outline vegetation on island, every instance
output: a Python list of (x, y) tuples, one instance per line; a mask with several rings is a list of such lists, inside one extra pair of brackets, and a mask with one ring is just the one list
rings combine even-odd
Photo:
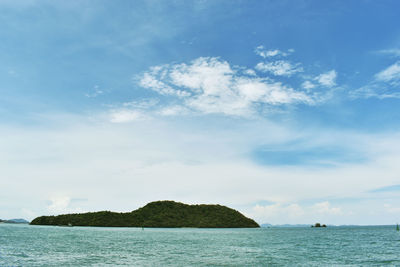
[(172, 201), (156, 201), (134, 211), (125, 213), (120, 213), (108, 211), (93, 212), (77, 214), (67, 214), (55, 216), (43, 216), (35, 218), (30, 224), (35, 225), (83, 226), (121, 227), (149, 227), (172, 228), (186, 227), (205, 228), (255, 228), (260, 226), (253, 220), (246, 217), (236, 210), (220, 205), (189, 205)]
[(321, 225), (320, 223), (315, 223), (317, 224), (310, 226), (313, 227), (318, 227), (316, 228), (321, 227), (328, 227), (324, 224)]

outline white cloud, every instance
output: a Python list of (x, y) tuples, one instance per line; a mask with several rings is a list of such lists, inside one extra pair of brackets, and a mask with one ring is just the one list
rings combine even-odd
[[(332, 90), (321, 91), (321, 86), (332, 87), (336, 84), (336, 78), (337, 74), (335, 70), (323, 73), (318, 76), (307, 74), (295, 78), (302, 78), (302, 82), (297, 79), (285, 79), (297, 73), (305, 72), (301, 63), (293, 63), (287, 60), (277, 60), (269, 62), (260, 62), (255, 66), (255, 70), (244, 66), (233, 65), (228, 62), (217, 57), (200, 57), (187, 63), (153, 66), (147, 71), (139, 75), (135, 79), (141, 87), (152, 90), (162, 96), (158, 105), (143, 111), (152, 116), (156, 115), (169, 116), (183, 114), (220, 114), (234, 116), (254, 117), (264, 113), (268, 110), (275, 110), (285, 108), (289, 105), (304, 104), (311, 105), (327, 101), (333, 94)], [(255, 52), (265, 57), (287, 56), (295, 51), (290, 48), (286, 53), (279, 50), (267, 50), (262, 46), (255, 48)], [(180, 105), (182, 113), (177, 111)], [(115, 118), (114, 121), (124, 121)], [(125, 111), (122, 115), (127, 115)], [(310, 90), (315, 88), (319, 90)]]
[(340, 208), (336, 207), (332, 207), (328, 201), (326, 201), (310, 205), (301, 205), (297, 203), (290, 203), (280, 202), (264, 206), (260, 205), (255, 205), (249, 213), (250, 216), (257, 219), (257, 221), (265, 222), (275, 224), (283, 223), (298, 224), (312, 224), (319, 221), (328, 221), (332, 222), (337, 220), (340, 216), (345, 215)]
[(271, 73), (276, 76), (291, 76), (296, 73), (301, 72), (303, 72), (303, 68), (302, 68), (300, 63), (294, 64), (293, 64), (288, 61), (282, 60), (277, 60), (279, 61), (269, 62), (266, 63), (262, 62), (258, 63), (255, 68), (259, 71), (263, 72), (267, 72)]
[(328, 87), (332, 87), (336, 85), (336, 81), (337, 73), (335, 70), (332, 70), (325, 73), (323, 73), (318, 76), (313, 80), (315, 80), (322, 85)]
[(400, 93), (397, 87), (400, 85), (400, 61), (399, 61), (379, 72), (374, 75), (374, 79), (366, 85), (359, 88), (350, 92), (349, 93), (351, 98), (370, 98), (372, 97), (380, 99), (393, 98), (400, 98)]
[(400, 49), (387, 49), (383, 50), (377, 51), (378, 53), (391, 55), (396, 56), (394, 57), (400, 56)]
[[(68, 196), (60, 194), (56, 194), (52, 196), (51, 196), (49, 200), (48, 199), (49, 204), (47, 207), (47, 211), (51, 214), (56, 214), (75, 213), (79, 213), (83, 210), (79, 207), (74, 207), (72, 204), (72, 199)], [(32, 216), (32, 212), (31, 210), (31, 214)]]
[(159, 74), (159, 70), (162, 68), (160, 67), (156, 68), (152, 68), (149, 72), (144, 74), (139, 83), (142, 87), (151, 89), (157, 92), (162, 95), (174, 95), (180, 97), (188, 96), (189, 94), (188, 92), (177, 90), (169, 86), (157, 79), (155, 79), (155, 75), (159, 75), (163, 78), (164, 73)]
[(379, 81), (387, 82), (396, 81), (400, 80), (400, 62), (396, 62), (396, 63), (383, 70), (375, 75), (376, 80)]
[(392, 90), (388, 90), (387, 86), (385, 84), (377, 83), (372, 83), (357, 89), (349, 92), (350, 97), (353, 98), (372, 98), (372, 97), (380, 99), (395, 98), (400, 98), (400, 92), (393, 92)]
[(91, 92), (85, 94), (86, 97), (90, 98), (94, 98), (98, 96), (103, 94), (105, 92), (97, 85), (95, 85), (91, 91)]
[(169, 116), (180, 115), (187, 114), (188, 112), (188, 110), (184, 107), (176, 105), (174, 106), (168, 106), (164, 108), (162, 108), (158, 111), (158, 115), (159, 114), (163, 116)]
[(119, 109), (121, 110), (113, 110), (110, 115), (110, 121), (114, 123), (124, 123), (133, 121), (142, 120), (146, 118), (146, 116), (141, 112), (137, 110), (123, 109)]
[(123, 103), (122, 106), (126, 108), (144, 109), (148, 109), (153, 107), (159, 103), (159, 99), (155, 98), (147, 98), (149, 99), (144, 99), (131, 101)]
[(316, 203), (313, 208), (314, 208), (315, 212), (322, 214), (338, 215), (342, 214), (342, 210), (338, 207), (332, 207), (328, 201), (323, 202), (317, 203)]
[(195, 93), (201, 92), (205, 95), (222, 95), (229, 91), (229, 87), (232, 82), (234, 72), (228, 62), (220, 60), (216, 58), (198, 58), (189, 65), (185, 64), (173, 65), (169, 76), (173, 85), (180, 87), (185, 87), (191, 90)]
[(48, 209), (50, 212), (54, 212), (58, 213), (66, 211), (70, 203), (70, 198), (66, 196), (52, 196), (50, 200), (50, 205), (49, 203)]
[(268, 218), (273, 220), (277, 217), (281, 217), (285, 216), (290, 218), (294, 218), (298, 217), (303, 216), (305, 212), (303, 208), (299, 205), (296, 203), (289, 204), (275, 203), (275, 204), (263, 206), (259, 205), (256, 205), (253, 209), (253, 216), (257, 217), (258, 218), (263, 218), (267, 219)]
[(268, 50), (263, 46), (262, 45), (257, 47), (256, 48), (254, 51), (256, 54), (264, 58), (279, 56), (285, 57), (289, 55), (294, 52), (294, 49), (290, 49), (286, 52), (276, 49)]
[[(250, 75), (243, 75), (242, 68), (235, 66), (231, 66), (228, 62), (215, 58), (207, 58), (201, 57), (187, 64), (166, 65), (154, 67), (148, 72), (144, 73), (139, 82), (140, 85), (155, 91), (161, 94), (166, 94), (176, 96), (181, 99), (181, 106), (203, 114), (218, 113), (227, 115), (248, 116), (253, 115), (260, 104), (277, 105), (300, 103), (305, 103), (312, 104), (314, 100), (303, 92), (297, 91), (291, 87), (267, 78), (256, 77), (252, 71)], [(300, 71), (291, 68), (285, 70), (286, 73)]]
[(256, 72), (252, 69), (246, 69), (243, 73), (248, 75), (251, 76), (256, 76)]
[(316, 87), (316, 85), (311, 82), (307, 80), (308, 81), (304, 81), (302, 84), (302, 87), (307, 90), (310, 90)]

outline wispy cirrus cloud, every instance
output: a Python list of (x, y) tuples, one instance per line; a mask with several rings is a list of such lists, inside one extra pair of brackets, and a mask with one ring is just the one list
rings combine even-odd
[(400, 85), (400, 61), (398, 61), (393, 64), (380, 71), (374, 75), (372, 80), (368, 84), (350, 92), (350, 96), (353, 98), (376, 98), (380, 99), (393, 98), (400, 98), (400, 91), (397, 89)]
[(400, 92), (396, 91), (392, 88), (386, 84), (382, 83), (372, 82), (368, 84), (355, 90), (353, 90), (349, 92), (350, 98), (356, 99), (357, 98), (375, 98), (383, 100), (383, 99), (396, 98), (400, 98)]
[(110, 121), (114, 123), (122, 123), (134, 121), (142, 120), (146, 118), (146, 115), (141, 112), (137, 110), (127, 109), (119, 109), (117, 110), (111, 111), (110, 117)]
[(396, 48), (392, 48), (394, 49), (386, 49), (377, 51), (377, 53), (382, 54), (390, 55), (396, 57), (400, 56), (400, 49)]
[[(285, 76), (289, 77), (296, 73), (304, 71), (300, 63), (293, 63), (288, 60), (283, 60), (279, 60), (263, 62), (258, 63), (255, 67), (256, 70), (266, 73), (270, 73), (276, 76)], [(255, 48), (254, 52), (265, 59), (276, 57), (286, 57), (294, 53), (294, 49), (290, 49), (286, 52), (282, 51), (278, 49), (268, 50), (262, 45)]]
[(397, 85), (399, 83), (400, 79), (400, 61), (398, 61), (385, 69), (376, 74), (375, 77), (376, 81), (380, 81), (392, 83), (393, 85)]
[(369, 192), (374, 193), (391, 192), (400, 192), (400, 185), (398, 184), (396, 185), (394, 185), (382, 187), (375, 189), (369, 191)]
[(165, 76), (165, 73), (160, 73), (160, 71), (164, 67), (160, 66), (156, 66), (158, 67), (153, 67), (149, 72), (145, 73), (139, 83), (142, 87), (151, 89), (157, 92), (162, 95), (174, 95), (180, 97), (191, 95), (187, 92), (173, 88), (155, 77), (158, 75), (162, 76), (161, 77)]
[(255, 67), (258, 71), (264, 72), (268, 72), (276, 76), (287, 76), (289, 77), (296, 73), (304, 71), (300, 63), (296, 63), (294, 64), (289, 61), (283, 60), (277, 60), (279, 61), (267, 62), (262, 62), (258, 63)]
[(282, 51), (278, 49), (267, 49), (263, 46), (261, 44), (260, 46), (256, 47), (254, 51), (256, 54), (264, 58), (280, 56), (284, 57), (288, 56), (293, 53), (294, 53), (294, 49), (288, 49), (287, 52)]
[(146, 111), (151, 108), (158, 104), (159, 100), (157, 99), (142, 99), (144, 100), (138, 101), (125, 102), (121, 105), (116, 106), (111, 108), (109, 115), (109, 121), (116, 123), (123, 123), (148, 119), (150, 117)]
[(85, 96), (89, 98), (94, 98), (99, 96), (105, 93), (106, 92), (97, 85), (95, 85), (92, 90), (89, 91), (91, 92), (86, 93)]

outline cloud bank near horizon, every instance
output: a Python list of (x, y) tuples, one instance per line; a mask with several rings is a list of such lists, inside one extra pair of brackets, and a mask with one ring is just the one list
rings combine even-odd
[[(295, 151), (312, 148), (318, 144), (319, 148), (332, 146), (333, 142), (329, 137), (333, 132), (300, 131), (294, 137), (292, 128), (265, 121), (238, 121), (235, 128), (224, 129), (221, 125), (196, 125), (196, 121), (185, 123), (155, 119), (122, 124), (106, 123), (99, 117), (97, 122), (76, 123), (76, 118), (72, 118), (69, 127), (57, 125), (40, 130), (25, 128), (15, 129), (3, 128), (1, 132), (2, 159), (1, 168), (10, 181), (3, 188), (11, 188), (20, 184), (25, 184), (18, 192), (22, 197), (11, 205), (10, 209), (2, 208), (3, 212), (13, 214), (18, 210), (21, 216), (29, 218), (40, 215), (90, 211), (105, 209), (120, 211), (128, 211), (154, 200), (170, 199), (190, 203), (218, 203), (234, 207), (262, 223), (293, 223), (298, 222), (311, 223), (319, 218), (326, 219), (333, 223), (362, 223), (363, 211), (357, 211), (351, 198), (358, 198), (367, 203), (373, 195), (375, 211), (381, 209), (386, 213), (386, 218), (398, 214), (392, 209), (398, 192), (369, 192), (384, 185), (396, 185), (400, 153), (394, 144), (398, 142), (398, 135), (384, 136), (337, 132), (335, 142), (340, 142), (348, 150), (368, 157), (366, 162), (337, 161), (331, 166), (295, 164), (287, 166), (286, 161), (263, 164), (253, 160), (251, 155), (262, 144), (263, 148), (281, 143), (285, 150), (290, 143)], [(2, 198), (8, 198), (14, 193), (10, 190)], [(370, 221), (380, 222), (372, 216), (368, 215)], [(383, 172), (388, 174), (384, 177), (379, 176)], [(338, 200), (348, 198), (348, 202)], [(272, 204), (262, 204), (261, 200)], [(292, 213), (288, 218), (286, 211)], [(96, 190), (87, 190), (95, 186)], [(30, 202), (26, 199), (37, 199)]]

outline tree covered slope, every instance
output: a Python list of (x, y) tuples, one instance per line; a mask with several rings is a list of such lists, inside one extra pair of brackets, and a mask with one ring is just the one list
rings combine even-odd
[(260, 227), (255, 221), (246, 217), (234, 209), (219, 205), (189, 205), (172, 201), (156, 201), (134, 211), (126, 213), (120, 213), (107, 211), (93, 212), (77, 214), (69, 214), (54, 216), (43, 216), (35, 218), (31, 223), (33, 225), (62, 225), (85, 226), (122, 227), (166, 227), (170, 228), (181, 227), (214, 228), (249, 228)]

